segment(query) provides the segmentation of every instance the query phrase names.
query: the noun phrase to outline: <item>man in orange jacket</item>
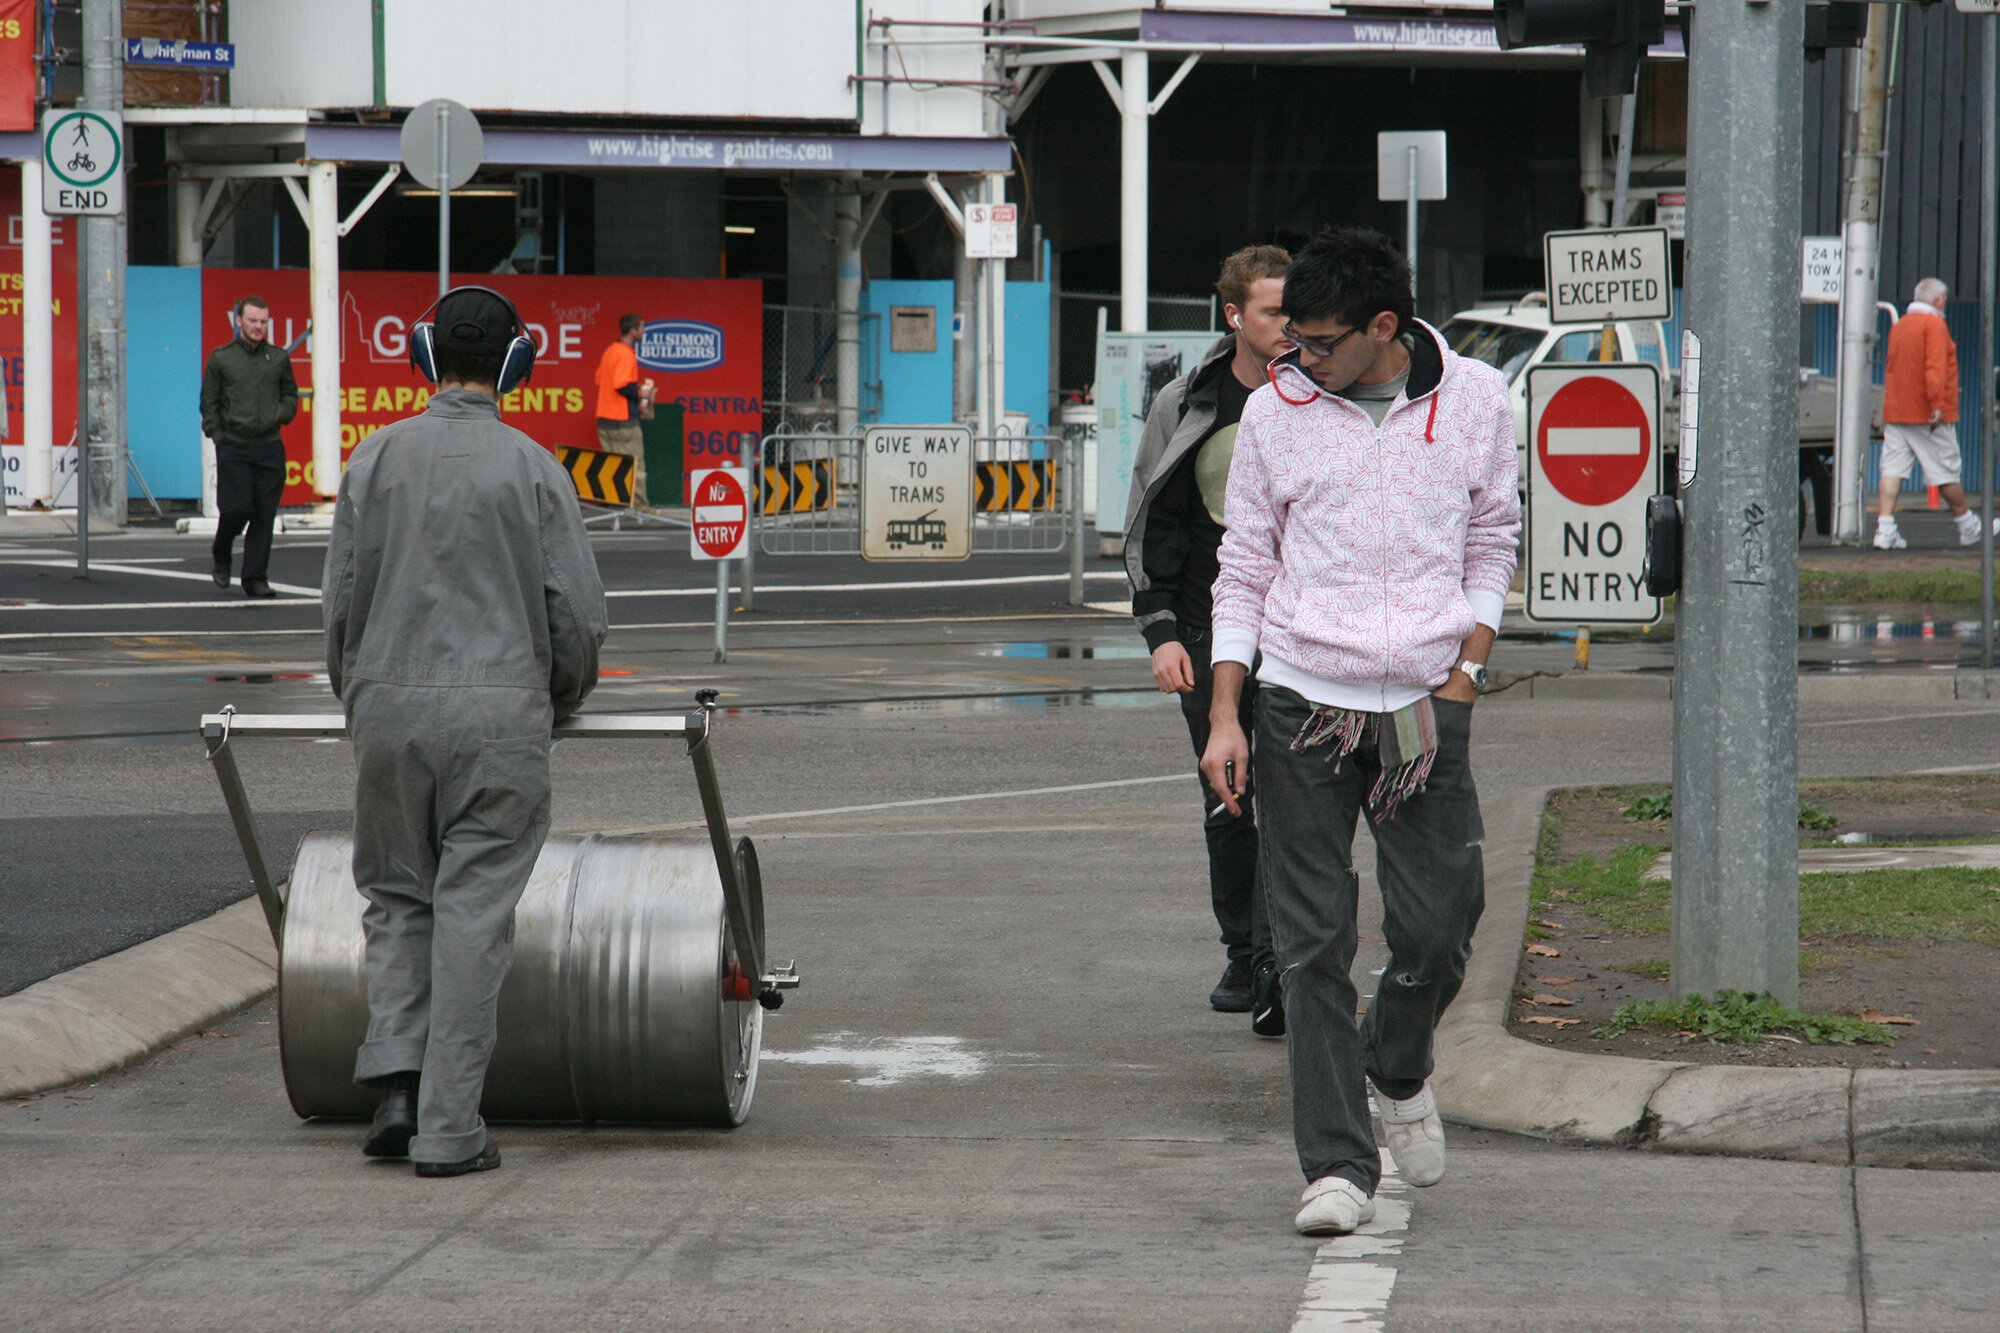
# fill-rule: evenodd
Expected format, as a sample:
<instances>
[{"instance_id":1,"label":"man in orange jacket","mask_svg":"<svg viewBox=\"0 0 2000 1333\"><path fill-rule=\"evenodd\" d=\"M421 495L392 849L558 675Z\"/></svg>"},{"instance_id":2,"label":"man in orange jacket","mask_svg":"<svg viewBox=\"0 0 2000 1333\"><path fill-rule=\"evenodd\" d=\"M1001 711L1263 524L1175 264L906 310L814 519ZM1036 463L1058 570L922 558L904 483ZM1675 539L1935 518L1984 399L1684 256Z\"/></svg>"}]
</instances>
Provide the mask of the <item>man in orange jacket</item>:
<instances>
[{"instance_id":1,"label":"man in orange jacket","mask_svg":"<svg viewBox=\"0 0 2000 1333\"><path fill-rule=\"evenodd\" d=\"M1912 303L1888 337L1883 406L1884 440L1881 454L1878 523L1872 545L1883 551L1908 547L1894 517L1897 497L1915 462L1921 462L1927 483L1936 487L1952 509L1961 546L1980 541L1979 517L1970 512L1960 481L1961 457L1957 437L1959 382L1956 348L1942 312L1948 291L1938 278L1925 278L1915 286Z\"/></svg>"},{"instance_id":2,"label":"man in orange jacket","mask_svg":"<svg viewBox=\"0 0 2000 1333\"><path fill-rule=\"evenodd\" d=\"M637 508L649 507L644 444L639 420L650 411L652 380L641 380L635 349L643 336L644 320L634 312L620 318L618 339L605 348L595 378L597 388L596 423L600 448L634 458L633 505Z\"/></svg>"}]
</instances>

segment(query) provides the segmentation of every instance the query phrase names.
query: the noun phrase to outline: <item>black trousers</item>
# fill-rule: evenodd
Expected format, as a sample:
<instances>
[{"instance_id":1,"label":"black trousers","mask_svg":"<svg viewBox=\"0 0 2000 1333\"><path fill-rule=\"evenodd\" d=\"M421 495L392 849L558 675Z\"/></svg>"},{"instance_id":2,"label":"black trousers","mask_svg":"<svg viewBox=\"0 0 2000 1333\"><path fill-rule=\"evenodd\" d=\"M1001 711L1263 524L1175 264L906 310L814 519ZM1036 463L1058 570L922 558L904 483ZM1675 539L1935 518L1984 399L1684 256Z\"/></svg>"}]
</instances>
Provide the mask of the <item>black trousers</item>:
<instances>
[{"instance_id":1,"label":"black trousers","mask_svg":"<svg viewBox=\"0 0 2000 1333\"><path fill-rule=\"evenodd\" d=\"M1239 801L1242 814L1233 817L1197 770L1197 781L1202 794L1213 908L1228 957L1259 966L1272 957L1271 939L1258 872L1259 841L1254 809L1254 780ZM1198 762L1207 745L1213 684L1210 630L1182 626L1178 637L1191 655L1195 689L1179 698ZM1244 680L1238 717L1247 740L1254 736L1254 708L1259 684L1253 673Z\"/></svg>"},{"instance_id":2,"label":"black trousers","mask_svg":"<svg viewBox=\"0 0 2000 1333\"><path fill-rule=\"evenodd\" d=\"M268 445L217 445L217 498L220 515L212 552L217 563L228 565L237 535L244 535L243 561L240 575L243 580L267 579L273 528L284 484L286 459L282 443L274 442Z\"/></svg>"}]
</instances>

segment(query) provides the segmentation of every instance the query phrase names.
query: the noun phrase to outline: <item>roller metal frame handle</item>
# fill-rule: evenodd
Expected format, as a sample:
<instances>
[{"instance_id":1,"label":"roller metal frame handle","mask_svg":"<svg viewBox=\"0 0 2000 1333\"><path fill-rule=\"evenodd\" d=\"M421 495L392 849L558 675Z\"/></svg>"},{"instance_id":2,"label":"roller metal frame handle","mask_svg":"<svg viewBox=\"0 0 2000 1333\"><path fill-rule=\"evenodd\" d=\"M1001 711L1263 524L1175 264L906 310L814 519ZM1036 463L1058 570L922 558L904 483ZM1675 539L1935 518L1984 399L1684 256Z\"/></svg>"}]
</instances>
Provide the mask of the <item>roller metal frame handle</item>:
<instances>
[{"instance_id":1,"label":"roller metal frame handle","mask_svg":"<svg viewBox=\"0 0 2000 1333\"><path fill-rule=\"evenodd\" d=\"M759 978L759 1001L773 1010L782 1003L782 992L799 986L796 964L766 969L763 948L743 893L709 743L715 691L697 691L701 711L684 714L646 715L573 715L553 728L554 739L660 739L684 736L694 771L735 948L746 973ZM201 718L201 733L274 941L282 948L285 910L285 886L273 881L256 835L248 799L230 744L233 737L344 739L349 735L343 714L242 714L232 705Z\"/></svg>"}]
</instances>

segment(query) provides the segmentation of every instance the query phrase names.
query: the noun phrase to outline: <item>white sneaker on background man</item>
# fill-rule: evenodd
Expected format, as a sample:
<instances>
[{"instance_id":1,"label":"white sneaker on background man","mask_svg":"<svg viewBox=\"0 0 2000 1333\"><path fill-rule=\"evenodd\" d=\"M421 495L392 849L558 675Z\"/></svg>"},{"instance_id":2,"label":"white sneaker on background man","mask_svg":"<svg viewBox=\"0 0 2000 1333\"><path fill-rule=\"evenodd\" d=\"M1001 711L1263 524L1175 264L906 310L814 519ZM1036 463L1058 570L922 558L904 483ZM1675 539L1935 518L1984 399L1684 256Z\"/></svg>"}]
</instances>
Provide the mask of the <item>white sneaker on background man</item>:
<instances>
[{"instance_id":1,"label":"white sneaker on background man","mask_svg":"<svg viewBox=\"0 0 2000 1333\"><path fill-rule=\"evenodd\" d=\"M1908 544L1900 532L1895 519L1890 516L1880 516L1878 522L1872 545L1879 550L1906 549Z\"/></svg>"}]
</instances>

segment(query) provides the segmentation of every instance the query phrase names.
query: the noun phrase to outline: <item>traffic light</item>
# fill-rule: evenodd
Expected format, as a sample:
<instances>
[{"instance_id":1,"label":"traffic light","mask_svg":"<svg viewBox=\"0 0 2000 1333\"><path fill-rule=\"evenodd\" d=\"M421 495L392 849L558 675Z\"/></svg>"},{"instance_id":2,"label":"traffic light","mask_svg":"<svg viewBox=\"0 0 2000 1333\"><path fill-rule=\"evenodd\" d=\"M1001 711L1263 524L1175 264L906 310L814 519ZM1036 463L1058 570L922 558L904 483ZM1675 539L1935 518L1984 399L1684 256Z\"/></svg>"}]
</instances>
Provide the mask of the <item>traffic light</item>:
<instances>
[{"instance_id":1,"label":"traffic light","mask_svg":"<svg viewBox=\"0 0 2000 1333\"><path fill-rule=\"evenodd\" d=\"M1583 44L1585 51L1585 84L1590 95L1604 99L1634 92L1638 68L1649 47L1665 39L1665 0L1496 0L1495 23L1500 49L1511 50L1522 47Z\"/></svg>"}]
</instances>

